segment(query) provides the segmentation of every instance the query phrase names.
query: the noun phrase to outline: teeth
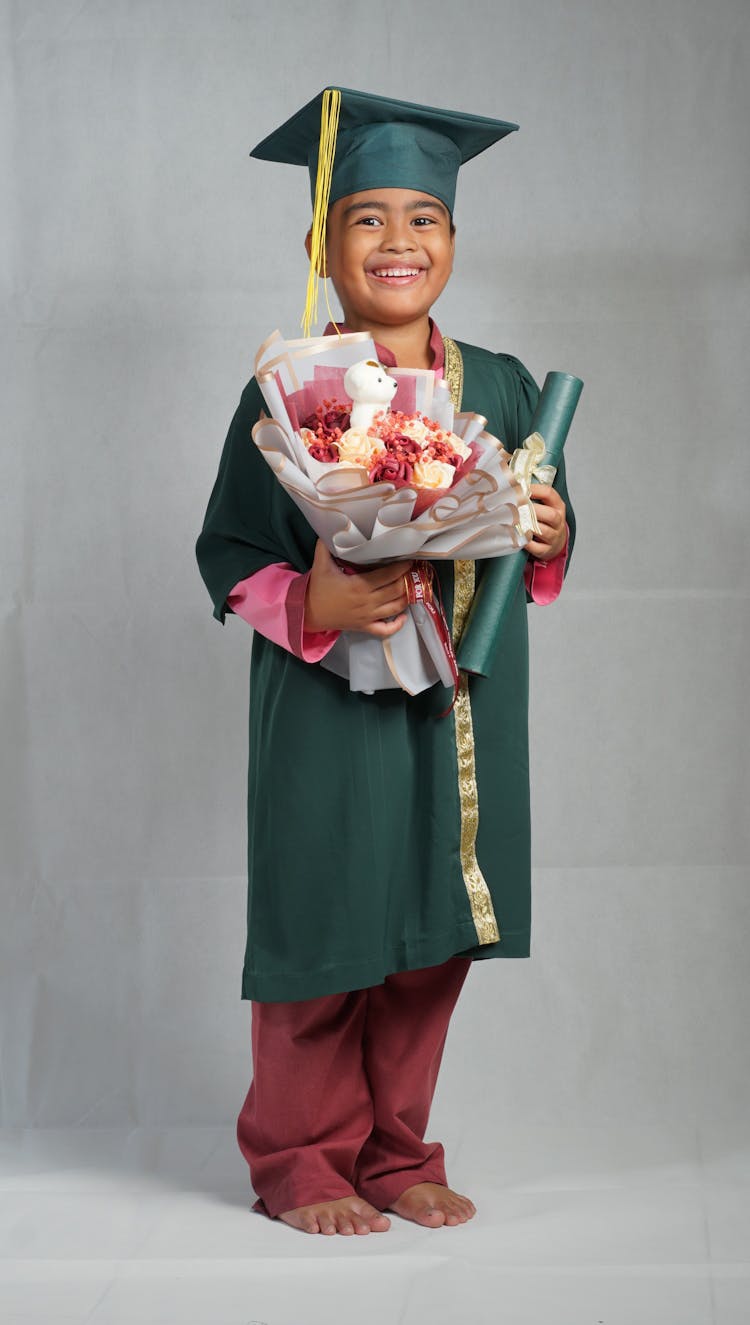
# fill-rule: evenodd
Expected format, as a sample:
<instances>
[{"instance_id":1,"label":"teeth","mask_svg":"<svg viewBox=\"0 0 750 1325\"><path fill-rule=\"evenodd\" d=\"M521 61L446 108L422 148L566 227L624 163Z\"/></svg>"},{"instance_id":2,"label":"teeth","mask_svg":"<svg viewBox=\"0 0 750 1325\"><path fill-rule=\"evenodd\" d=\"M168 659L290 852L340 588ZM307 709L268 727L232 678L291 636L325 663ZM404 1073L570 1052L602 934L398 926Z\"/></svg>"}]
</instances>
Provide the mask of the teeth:
<instances>
[{"instance_id":1,"label":"teeth","mask_svg":"<svg viewBox=\"0 0 750 1325\"><path fill-rule=\"evenodd\" d=\"M419 274L420 269L414 269L396 268L394 269L376 269L373 274L377 276L386 277L414 276Z\"/></svg>"}]
</instances>

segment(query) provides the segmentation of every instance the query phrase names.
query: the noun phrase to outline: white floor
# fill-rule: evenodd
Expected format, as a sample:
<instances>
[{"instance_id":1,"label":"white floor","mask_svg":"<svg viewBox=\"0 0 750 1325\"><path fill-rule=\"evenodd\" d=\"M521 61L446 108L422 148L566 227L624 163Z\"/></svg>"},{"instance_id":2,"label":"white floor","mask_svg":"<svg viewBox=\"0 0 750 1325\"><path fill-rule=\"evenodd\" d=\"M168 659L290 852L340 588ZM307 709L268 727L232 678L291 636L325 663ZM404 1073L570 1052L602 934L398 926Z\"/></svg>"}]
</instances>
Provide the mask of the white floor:
<instances>
[{"instance_id":1,"label":"white floor","mask_svg":"<svg viewBox=\"0 0 750 1325\"><path fill-rule=\"evenodd\" d=\"M252 1213L243 1165L231 1131L205 1128L130 1132L99 1129L0 1133L0 1320L6 1325L90 1322L94 1325L372 1325L496 1325L748 1325L750 1318L750 1129L715 1124L685 1129L612 1125L584 1128L516 1127L511 1138L466 1136L447 1145L455 1184L473 1197L479 1212L473 1223L458 1229L423 1230L394 1217L390 1232L361 1238L314 1238Z\"/></svg>"}]
</instances>

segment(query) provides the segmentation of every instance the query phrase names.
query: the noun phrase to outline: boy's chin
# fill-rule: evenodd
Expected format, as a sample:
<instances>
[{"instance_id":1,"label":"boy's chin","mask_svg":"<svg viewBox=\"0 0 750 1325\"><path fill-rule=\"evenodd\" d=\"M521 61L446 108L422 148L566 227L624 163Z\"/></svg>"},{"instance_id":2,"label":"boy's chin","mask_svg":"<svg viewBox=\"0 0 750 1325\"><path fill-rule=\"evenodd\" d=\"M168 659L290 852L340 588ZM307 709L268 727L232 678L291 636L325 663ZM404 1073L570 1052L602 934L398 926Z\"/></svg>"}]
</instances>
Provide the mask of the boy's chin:
<instances>
[{"instance_id":1,"label":"boy's chin","mask_svg":"<svg viewBox=\"0 0 750 1325\"><path fill-rule=\"evenodd\" d=\"M430 305L411 301L404 297L406 292L402 292L401 297L397 297L379 302L360 312L352 310L344 315L346 324L354 329L367 330L370 325L396 327L419 322L430 315Z\"/></svg>"}]
</instances>

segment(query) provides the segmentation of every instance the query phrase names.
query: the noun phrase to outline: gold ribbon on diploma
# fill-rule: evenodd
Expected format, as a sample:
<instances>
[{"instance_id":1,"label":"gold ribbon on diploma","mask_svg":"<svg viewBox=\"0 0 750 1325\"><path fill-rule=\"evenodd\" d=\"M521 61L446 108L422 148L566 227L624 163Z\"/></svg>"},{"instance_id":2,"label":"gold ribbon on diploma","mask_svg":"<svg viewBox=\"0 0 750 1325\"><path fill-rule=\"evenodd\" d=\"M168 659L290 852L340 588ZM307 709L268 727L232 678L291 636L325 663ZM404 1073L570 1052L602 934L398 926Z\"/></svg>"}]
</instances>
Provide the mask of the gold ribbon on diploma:
<instances>
[{"instance_id":1,"label":"gold ribbon on diploma","mask_svg":"<svg viewBox=\"0 0 750 1325\"><path fill-rule=\"evenodd\" d=\"M527 499L525 503L519 505L519 518L515 528L523 535L532 532L538 535L541 531L530 496L531 486L534 479L545 484L552 484L556 474L555 466L541 463L546 453L546 442L540 433L535 432L525 438L521 446L514 451L509 462L510 471L520 480Z\"/></svg>"}]
</instances>

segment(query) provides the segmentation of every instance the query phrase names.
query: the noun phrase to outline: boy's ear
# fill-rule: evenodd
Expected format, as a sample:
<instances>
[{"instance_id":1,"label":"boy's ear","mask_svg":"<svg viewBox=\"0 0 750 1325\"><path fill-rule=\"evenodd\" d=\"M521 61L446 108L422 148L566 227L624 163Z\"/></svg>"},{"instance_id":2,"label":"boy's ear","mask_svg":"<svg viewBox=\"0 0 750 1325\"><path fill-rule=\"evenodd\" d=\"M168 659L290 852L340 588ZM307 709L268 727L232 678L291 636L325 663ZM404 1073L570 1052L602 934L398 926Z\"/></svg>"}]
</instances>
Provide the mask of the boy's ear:
<instances>
[{"instance_id":1,"label":"boy's ear","mask_svg":"<svg viewBox=\"0 0 750 1325\"><path fill-rule=\"evenodd\" d=\"M311 228L309 229L306 235L304 243L306 253L309 261L311 256L312 236ZM318 275L322 277L323 273L318 269Z\"/></svg>"}]
</instances>

